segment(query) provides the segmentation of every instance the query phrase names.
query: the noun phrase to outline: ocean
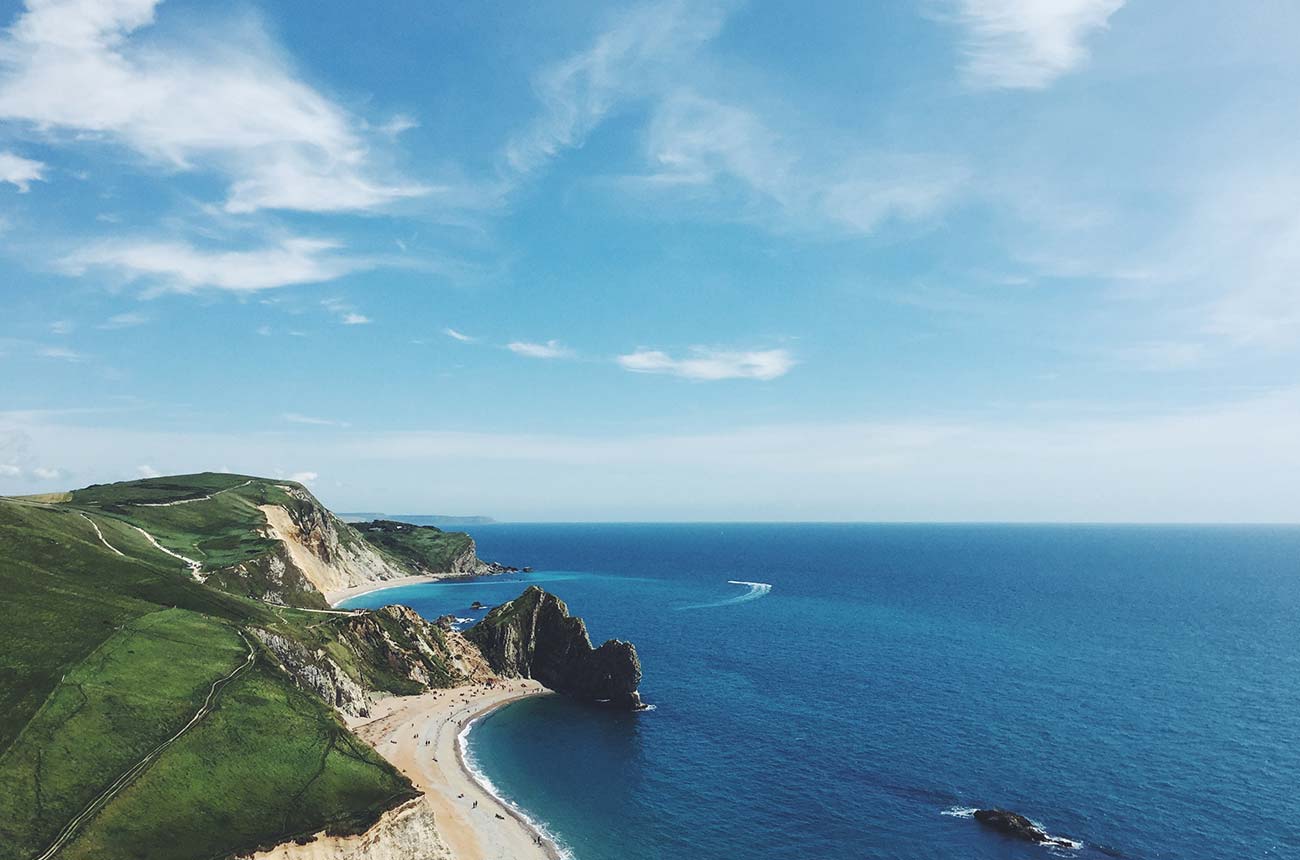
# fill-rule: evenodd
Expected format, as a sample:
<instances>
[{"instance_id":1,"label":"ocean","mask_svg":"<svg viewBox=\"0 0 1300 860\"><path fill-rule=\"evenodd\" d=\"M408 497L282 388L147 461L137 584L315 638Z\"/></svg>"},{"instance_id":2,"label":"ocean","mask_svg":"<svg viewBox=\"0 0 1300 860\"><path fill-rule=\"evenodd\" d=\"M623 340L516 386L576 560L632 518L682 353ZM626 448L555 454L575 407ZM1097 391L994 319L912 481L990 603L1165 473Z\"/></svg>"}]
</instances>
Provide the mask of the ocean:
<instances>
[{"instance_id":1,"label":"ocean","mask_svg":"<svg viewBox=\"0 0 1300 860\"><path fill-rule=\"evenodd\" d=\"M536 573L390 589L353 600L354 607L406 603L430 618L447 613L478 618L471 601L494 605L516 596L531 581L557 594L586 621L595 643L614 637L635 641L645 671L641 691L652 711L619 714L552 696L509 705L468 732L469 757L503 796L544 827L575 860L843 858L1167 858L1219 860L1300 856L1300 527L745 524L511 525L471 526L481 557L536 569ZM989 833L968 815L982 805L1012 809L1080 846L1048 850Z\"/></svg>"}]
</instances>

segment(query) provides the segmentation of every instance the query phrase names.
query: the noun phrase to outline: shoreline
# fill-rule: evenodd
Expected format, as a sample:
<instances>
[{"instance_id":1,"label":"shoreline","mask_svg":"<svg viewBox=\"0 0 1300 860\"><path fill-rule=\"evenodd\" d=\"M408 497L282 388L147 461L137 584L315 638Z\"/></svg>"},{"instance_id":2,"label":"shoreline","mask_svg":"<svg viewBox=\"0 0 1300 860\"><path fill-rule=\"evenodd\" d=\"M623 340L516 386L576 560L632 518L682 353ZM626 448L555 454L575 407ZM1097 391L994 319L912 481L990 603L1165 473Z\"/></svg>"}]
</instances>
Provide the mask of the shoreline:
<instances>
[{"instance_id":1,"label":"shoreline","mask_svg":"<svg viewBox=\"0 0 1300 860\"><path fill-rule=\"evenodd\" d=\"M369 593L412 585L430 583L471 576L471 574L420 574L396 578L390 580L376 581L341 589L336 589L324 592L324 597L331 608L335 608L343 601Z\"/></svg>"},{"instance_id":2,"label":"shoreline","mask_svg":"<svg viewBox=\"0 0 1300 860\"><path fill-rule=\"evenodd\" d=\"M461 739L474 723L507 704L537 695L554 695L533 680L507 679L492 685L481 684L432 691L411 697L388 697L376 702L372 718L366 720L350 719L350 727L413 782L432 810L437 830L454 860L485 860L506 856L516 860L567 860L546 832L481 781L463 757Z\"/></svg>"},{"instance_id":3,"label":"shoreline","mask_svg":"<svg viewBox=\"0 0 1300 860\"><path fill-rule=\"evenodd\" d=\"M485 784L486 776L480 776L468 763L465 756L465 743L469 733L477 723L504 707L515 702L538 695L555 695L550 690L539 693L522 695L488 705L464 721L461 731L457 733L455 745L457 762L465 776L477 785L522 826L540 838L540 844L549 860L571 860L542 826L532 820L513 804L497 793L489 782Z\"/></svg>"}]
</instances>

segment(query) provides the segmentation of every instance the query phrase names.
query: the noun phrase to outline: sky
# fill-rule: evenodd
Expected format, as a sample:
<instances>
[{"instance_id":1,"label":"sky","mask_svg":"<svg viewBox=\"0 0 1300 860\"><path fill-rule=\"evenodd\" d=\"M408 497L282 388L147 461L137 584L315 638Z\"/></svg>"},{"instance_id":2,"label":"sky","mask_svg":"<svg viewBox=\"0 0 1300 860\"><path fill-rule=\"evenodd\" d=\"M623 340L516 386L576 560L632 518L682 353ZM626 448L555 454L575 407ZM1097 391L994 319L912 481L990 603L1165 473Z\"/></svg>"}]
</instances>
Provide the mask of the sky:
<instances>
[{"instance_id":1,"label":"sky","mask_svg":"<svg viewBox=\"0 0 1300 860\"><path fill-rule=\"evenodd\" d=\"M188 0L0 0L0 494L32 493L161 474L216 470L300 479L334 510L489 515L509 520L729 520L1295 522L1300 516L1300 5L1272 0L984 0L593 2L192 2Z\"/></svg>"}]
</instances>

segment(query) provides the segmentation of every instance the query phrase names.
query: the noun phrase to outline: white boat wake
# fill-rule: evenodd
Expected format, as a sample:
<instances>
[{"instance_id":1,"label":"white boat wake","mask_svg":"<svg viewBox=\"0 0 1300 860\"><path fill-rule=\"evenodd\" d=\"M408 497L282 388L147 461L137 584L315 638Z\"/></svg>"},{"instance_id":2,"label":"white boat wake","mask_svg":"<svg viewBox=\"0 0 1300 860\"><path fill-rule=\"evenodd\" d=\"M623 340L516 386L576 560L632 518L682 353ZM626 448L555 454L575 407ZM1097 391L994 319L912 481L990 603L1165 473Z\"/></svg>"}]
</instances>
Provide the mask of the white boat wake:
<instances>
[{"instance_id":1,"label":"white boat wake","mask_svg":"<svg viewBox=\"0 0 1300 860\"><path fill-rule=\"evenodd\" d=\"M746 586L748 590L744 593L727 599L699 604L695 604L678 608L685 610L693 609L712 608L747 602L758 599L770 593L773 587L772 583L767 583L750 581L728 580L728 584Z\"/></svg>"}]
</instances>

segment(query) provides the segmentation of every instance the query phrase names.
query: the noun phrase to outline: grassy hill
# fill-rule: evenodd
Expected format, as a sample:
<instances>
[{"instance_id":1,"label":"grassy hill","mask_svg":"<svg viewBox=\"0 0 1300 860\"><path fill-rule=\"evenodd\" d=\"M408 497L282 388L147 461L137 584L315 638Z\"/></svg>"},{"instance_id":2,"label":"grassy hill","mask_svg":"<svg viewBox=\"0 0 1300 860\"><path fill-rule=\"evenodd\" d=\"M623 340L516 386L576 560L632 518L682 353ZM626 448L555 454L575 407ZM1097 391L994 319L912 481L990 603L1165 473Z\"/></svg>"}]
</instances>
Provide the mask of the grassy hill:
<instances>
[{"instance_id":1,"label":"grassy hill","mask_svg":"<svg viewBox=\"0 0 1300 860\"><path fill-rule=\"evenodd\" d=\"M458 532L446 532L434 526L415 525L389 520L352 523L352 527L367 541L388 555L424 573L473 573L476 561L474 540L467 534Z\"/></svg>"},{"instance_id":2,"label":"grassy hill","mask_svg":"<svg viewBox=\"0 0 1300 860\"><path fill-rule=\"evenodd\" d=\"M394 655L363 640L367 629L382 624L365 616L322 615L254 599L263 584L218 572L257 558L277 558L282 544L269 536L258 505L276 504L319 519L323 510L300 485L239 476L205 474L97 486L40 499L0 498L0 585L6 600L6 619L0 632L0 860L25 860L40 855L82 811L91 810L58 857L224 857L324 829L355 833L415 793L406 779L345 729L336 713L295 678L263 643L270 634L330 663L365 688L411 692L411 681L393 673ZM384 618L387 639L424 635ZM201 577L158 546L202 563ZM96 807L93 803L126 774L125 787ZM339 541L361 540L344 527ZM430 650L426 643L411 643L411 653ZM449 683L452 672L428 672ZM177 737L197 713L201 719Z\"/></svg>"}]
</instances>

